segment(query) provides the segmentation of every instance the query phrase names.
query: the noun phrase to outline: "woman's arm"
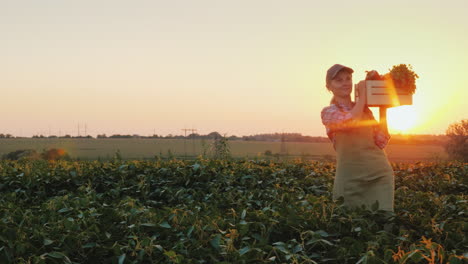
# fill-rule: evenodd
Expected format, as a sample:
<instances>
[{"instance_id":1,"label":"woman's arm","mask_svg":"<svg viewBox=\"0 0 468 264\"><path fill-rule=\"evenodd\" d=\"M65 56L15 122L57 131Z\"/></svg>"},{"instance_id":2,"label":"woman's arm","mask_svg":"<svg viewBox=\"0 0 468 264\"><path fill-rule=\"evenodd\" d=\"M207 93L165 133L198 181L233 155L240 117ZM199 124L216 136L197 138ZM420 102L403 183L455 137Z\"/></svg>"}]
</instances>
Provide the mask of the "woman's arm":
<instances>
[{"instance_id":1,"label":"woman's arm","mask_svg":"<svg viewBox=\"0 0 468 264\"><path fill-rule=\"evenodd\" d=\"M366 105L367 98L366 85L365 81L360 81L357 86L358 91L358 100L353 108L350 112L354 120L355 119L361 119L362 116L364 112L364 108Z\"/></svg>"},{"instance_id":2,"label":"woman's arm","mask_svg":"<svg viewBox=\"0 0 468 264\"><path fill-rule=\"evenodd\" d=\"M387 121L387 107L383 106L382 105L379 109L379 116L380 114L379 123L380 129L383 133L388 134L389 134L388 130Z\"/></svg>"},{"instance_id":3,"label":"woman's arm","mask_svg":"<svg viewBox=\"0 0 468 264\"><path fill-rule=\"evenodd\" d=\"M386 116L387 108L388 107L380 107L379 110L379 114L380 116L378 125L375 127L374 132L374 137L375 143L379 148L384 149L387 145L391 137L388 131L387 120Z\"/></svg>"}]
</instances>

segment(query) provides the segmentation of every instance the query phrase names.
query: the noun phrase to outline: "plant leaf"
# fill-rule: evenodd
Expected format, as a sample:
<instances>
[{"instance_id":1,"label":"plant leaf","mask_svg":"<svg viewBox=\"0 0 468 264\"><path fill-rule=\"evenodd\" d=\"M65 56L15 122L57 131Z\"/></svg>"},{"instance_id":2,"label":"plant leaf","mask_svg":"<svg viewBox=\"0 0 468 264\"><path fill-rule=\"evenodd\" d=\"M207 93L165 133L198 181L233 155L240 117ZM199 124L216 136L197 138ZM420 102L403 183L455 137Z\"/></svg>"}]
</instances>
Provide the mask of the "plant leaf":
<instances>
[{"instance_id":1,"label":"plant leaf","mask_svg":"<svg viewBox=\"0 0 468 264\"><path fill-rule=\"evenodd\" d=\"M211 246L216 249L219 250L220 248L221 235L219 234L217 234L210 242Z\"/></svg>"},{"instance_id":2,"label":"plant leaf","mask_svg":"<svg viewBox=\"0 0 468 264\"><path fill-rule=\"evenodd\" d=\"M250 251L250 247L248 246L245 247L239 250L239 255L241 256L245 254Z\"/></svg>"},{"instance_id":3,"label":"plant leaf","mask_svg":"<svg viewBox=\"0 0 468 264\"><path fill-rule=\"evenodd\" d=\"M118 259L118 264L123 264L126 256L125 252L123 255L122 253L121 257L120 255Z\"/></svg>"},{"instance_id":4,"label":"plant leaf","mask_svg":"<svg viewBox=\"0 0 468 264\"><path fill-rule=\"evenodd\" d=\"M44 239L43 244L46 246L51 244L55 241L53 241L49 239Z\"/></svg>"},{"instance_id":5,"label":"plant leaf","mask_svg":"<svg viewBox=\"0 0 468 264\"><path fill-rule=\"evenodd\" d=\"M158 225L161 227L169 229L172 228L170 224L165 221L166 222L164 222Z\"/></svg>"}]
</instances>

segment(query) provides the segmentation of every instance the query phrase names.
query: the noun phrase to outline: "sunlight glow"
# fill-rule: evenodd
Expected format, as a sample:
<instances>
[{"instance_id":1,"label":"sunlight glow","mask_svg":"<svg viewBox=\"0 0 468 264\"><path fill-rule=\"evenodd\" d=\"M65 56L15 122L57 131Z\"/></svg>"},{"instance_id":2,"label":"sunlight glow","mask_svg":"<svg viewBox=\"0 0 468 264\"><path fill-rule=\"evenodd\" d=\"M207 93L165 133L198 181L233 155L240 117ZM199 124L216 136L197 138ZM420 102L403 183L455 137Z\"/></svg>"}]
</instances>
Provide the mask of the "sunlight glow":
<instances>
[{"instance_id":1,"label":"sunlight glow","mask_svg":"<svg viewBox=\"0 0 468 264\"><path fill-rule=\"evenodd\" d=\"M411 106L400 106L393 108L389 108L387 114L387 120L390 133L402 133L404 134L409 133L416 128L418 121L418 114L415 107Z\"/></svg>"}]
</instances>

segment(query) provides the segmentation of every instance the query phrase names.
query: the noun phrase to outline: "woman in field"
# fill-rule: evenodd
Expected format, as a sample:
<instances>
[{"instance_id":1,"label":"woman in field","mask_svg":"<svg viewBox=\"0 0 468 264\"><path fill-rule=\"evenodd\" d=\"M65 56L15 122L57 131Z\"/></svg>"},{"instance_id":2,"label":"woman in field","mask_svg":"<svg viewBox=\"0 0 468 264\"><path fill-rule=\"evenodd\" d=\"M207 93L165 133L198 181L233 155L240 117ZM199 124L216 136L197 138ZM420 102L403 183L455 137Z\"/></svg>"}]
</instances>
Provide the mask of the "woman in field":
<instances>
[{"instance_id":1,"label":"woman in field","mask_svg":"<svg viewBox=\"0 0 468 264\"><path fill-rule=\"evenodd\" d=\"M323 108L321 115L322 121L326 128L328 137L332 141L337 154L337 166L333 189L333 199L344 197L345 205L352 207L365 205L368 209L377 202L380 210L394 211L394 174L384 151L390 137L386 127L386 123L378 123L374 118L371 111L366 105L365 81L359 82L358 87L359 98L356 103L351 100L352 82L352 75L354 71L350 68L336 63L327 71L326 80L326 88L334 94L329 107Z\"/></svg>"}]
</instances>

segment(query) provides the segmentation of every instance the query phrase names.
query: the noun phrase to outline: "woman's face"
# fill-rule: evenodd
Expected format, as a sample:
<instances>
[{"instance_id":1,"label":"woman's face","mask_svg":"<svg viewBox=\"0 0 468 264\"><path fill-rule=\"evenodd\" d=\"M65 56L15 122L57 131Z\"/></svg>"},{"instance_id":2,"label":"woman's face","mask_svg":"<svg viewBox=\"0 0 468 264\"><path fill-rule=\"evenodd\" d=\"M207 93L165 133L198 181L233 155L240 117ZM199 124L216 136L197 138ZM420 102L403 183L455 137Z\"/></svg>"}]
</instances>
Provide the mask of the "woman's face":
<instances>
[{"instance_id":1,"label":"woman's face","mask_svg":"<svg viewBox=\"0 0 468 264\"><path fill-rule=\"evenodd\" d=\"M342 97L346 97L350 95L352 90L352 74L346 71L340 71L335 77L335 78L331 80L327 86L330 91L332 91L335 96Z\"/></svg>"}]
</instances>

